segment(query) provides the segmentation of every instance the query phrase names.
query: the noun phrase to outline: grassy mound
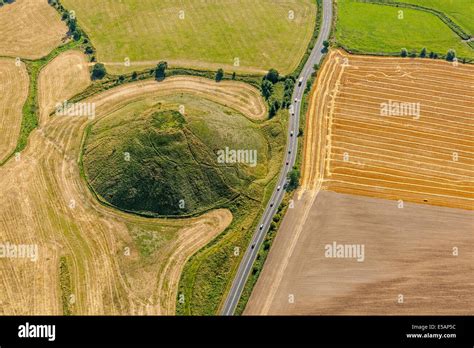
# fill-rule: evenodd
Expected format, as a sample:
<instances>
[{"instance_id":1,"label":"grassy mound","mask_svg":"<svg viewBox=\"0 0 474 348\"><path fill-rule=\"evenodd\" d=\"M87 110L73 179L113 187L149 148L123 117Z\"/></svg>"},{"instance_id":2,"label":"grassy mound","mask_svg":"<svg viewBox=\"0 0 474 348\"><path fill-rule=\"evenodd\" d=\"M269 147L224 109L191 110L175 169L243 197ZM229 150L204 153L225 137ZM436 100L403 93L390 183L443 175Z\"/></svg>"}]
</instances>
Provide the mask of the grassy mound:
<instances>
[{"instance_id":1,"label":"grassy mound","mask_svg":"<svg viewBox=\"0 0 474 348\"><path fill-rule=\"evenodd\" d=\"M83 164L87 180L100 199L120 209L154 216L182 216L195 214L224 204L243 194L250 194L252 183L266 173L267 152L265 139L256 125L238 113L209 101L193 99L189 96L182 95L174 98L174 102L151 100L135 102L95 122L88 131L83 156ZM226 147L232 149L257 150L257 163L254 167L249 163L220 163L218 153ZM186 109L185 117L177 111L182 104Z\"/></svg>"}]
</instances>

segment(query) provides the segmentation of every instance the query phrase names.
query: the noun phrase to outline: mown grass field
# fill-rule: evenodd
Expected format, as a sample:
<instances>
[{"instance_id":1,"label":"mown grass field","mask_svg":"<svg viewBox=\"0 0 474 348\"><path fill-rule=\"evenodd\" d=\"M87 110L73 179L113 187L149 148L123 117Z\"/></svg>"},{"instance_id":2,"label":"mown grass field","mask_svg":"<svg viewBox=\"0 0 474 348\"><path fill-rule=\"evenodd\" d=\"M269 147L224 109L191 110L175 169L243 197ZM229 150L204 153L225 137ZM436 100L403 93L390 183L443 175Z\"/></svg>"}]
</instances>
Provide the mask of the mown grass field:
<instances>
[{"instance_id":1,"label":"mown grass field","mask_svg":"<svg viewBox=\"0 0 474 348\"><path fill-rule=\"evenodd\" d=\"M413 4L418 5L425 7L434 9L442 12L452 19L472 36L474 33L474 2L471 0L396 0L397 2L401 2Z\"/></svg>"},{"instance_id":2,"label":"mown grass field","mask_svg":"<svg viewBox=\"0 0 474 348\"><path fill-rule=\"evenodd\" d=\"M423 11L373 4L357 2L353 0L339 0L338 5L338 20L336 30L336 40L346 48L361 52L376 53L396 53L405 47L408 51L415 50L419 53L424 46L429 51L444 55L450 49L454 49L458 57L465 58L474 58L474 51L465 43L446 25L434 15ZM403 10L403 19L398 19L400 10Z\"/></svg>"},{"instance_id":3,"label":"mown grass field","mask_svg":"<svg viewBox=\"0 0 474 348\"><path fill-rule=\"evenodd\" d=\"M275 1L271 0L228 0L208 1L186 0L177 1L165 0L160 1L146 0L104 0L97 2L86 0L62 0L63 5L70 10L75 10L79 23L88 34L96 48L99 61L109 63L108 70L114 73L143 69L155 65L158 60L166 60L173 66L187 67L216 70L221 67L225 69L240 72L263 72L271 68L276 68L282 73L288 73L296 68L306 50L314 29L316 14L316 2L312 0ZM123 63L127 56L131 62L130 68L125 67ZM239 58L239 66L234 66L234 58ZM290 20L291 10L295 16Z\"/></svg>"}]
</instances>

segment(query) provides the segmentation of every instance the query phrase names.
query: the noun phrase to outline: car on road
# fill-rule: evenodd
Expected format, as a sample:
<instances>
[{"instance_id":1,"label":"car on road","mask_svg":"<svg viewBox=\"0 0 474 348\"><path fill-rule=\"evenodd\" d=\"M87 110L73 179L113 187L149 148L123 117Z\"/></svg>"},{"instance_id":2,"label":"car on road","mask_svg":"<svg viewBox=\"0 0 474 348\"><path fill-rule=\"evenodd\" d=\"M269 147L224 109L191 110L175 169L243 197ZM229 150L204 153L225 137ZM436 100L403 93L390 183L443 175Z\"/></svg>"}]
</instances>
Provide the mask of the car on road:
<instances>
[{"instance_id":1,"label":"car on road","mask_svg":"<svg viewBox=\"0 0 474 348\"><path fill-rule=\"evenodd\" d=\"M292 130L290 133L290 136L293 136L294 132Z\"/></svg>"},{"instance_id":2,"label":"car on road","mask_svg":"<svg viewBox=\"0 0 474 348\"><path fill-rule=\"evenodd\" d=\"M264 226L265 225L261 224L259 229L262 230Z\"/></svg>"},{"instance_id":3,"label":"car on road","mask_svg":"<svg viewBox=\"0 0 474 348\"><path fill-rule=\"evenodd\" d=\"M277 190L278 192L281 188L280 184L277 188Z\"/></svg>"},{"instance_id":4,"label":"car on road","mask_svg":"<svg viewBox=\"0 0 474 348\"><path fill-rule=\"evenodd\" d=\"M298 82L298 86L301 86L303 82L303 77L301 77Z\"/></svg>"}]
</instances>

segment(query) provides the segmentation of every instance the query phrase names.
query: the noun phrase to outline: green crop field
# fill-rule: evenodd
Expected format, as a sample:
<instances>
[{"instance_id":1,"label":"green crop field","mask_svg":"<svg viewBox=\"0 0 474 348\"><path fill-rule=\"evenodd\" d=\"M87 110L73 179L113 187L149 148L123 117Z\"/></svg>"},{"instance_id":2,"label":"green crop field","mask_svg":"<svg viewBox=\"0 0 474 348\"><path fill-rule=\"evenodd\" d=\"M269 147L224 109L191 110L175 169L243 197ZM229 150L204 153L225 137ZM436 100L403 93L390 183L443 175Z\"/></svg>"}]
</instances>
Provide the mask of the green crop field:
<instances>
[{"instance_id":1,"label":"green crop field","mask_svg":"<svg viewBox=\"0 0 474 348\"><path fill-rule=\"evenodd\" d=\"M103 0L99 1L83 0L62 0L63 5L70 10L74 10L81 26L88 34L97 50L98 60L107 63L109 72L116 73L141 69L155 65L158 60L166 60L173 66L215 70L221 67L228 71L253 72L263 72L273 67L285 74L294 70L305 53L314 30L316 14L316 2L312 0L220 0L214 1L182 0L178 1L170 0ZM127 57L131 63L128 69L123 63Z\"/></svg>"},{"instance_id":2,"label":"green crop field","mask_svg":"<svg viewBox=\"0 0 474 348\"><path fill-rule=\"evenodd\" d=\"M427 8L431 8L442 12L463 28L466 32L472 36L474 33L474 1L470 0L396 0L397 2L401 2L413 4L422 6Z\"/></svg>"},{"instance_id":3,"label":"green crop field","mask_svg":"<svg viewBox=\"0 0 474 348\"><path fill-rule=\"evenodd\" d=\"M204 99L196 99L185 94L181 94L164 99L151 98L132 103L96 122L91 128L86 141L83 160L86 175L92 187L99 196L107 202L123 210L153 215L185 215L196 214L222 205L250 188L252 182L265 176L268 159L267 143L264 135L259 131L258 126L241 114ZM254 151L255 157L240 157L248 163L219 162L218 152L226 148L238 150ZM178 111L179 105L185 105L186 116L181 115Z\"/></svg>"},{"instance_id":4,"label":"green crop field","mask_svg":"<svg viewBox=\"0 0 474 348\"><path fill-rule=\"evenodd\" d=\"M407 51L415 50L420 51L423 47L427 48L428 52L432 51L439 54L445 54L450 49L454 49L458 57L467 58L474 58L474 51L444 23L435 15L422 11L404 8L398 8L390 6L357 2L353 0L339 0L338 5L338 20L336 30L336 38L338 42L349 49L362 52L375 53L395 53L406 47ZM399 19L399 11L403 11L403 19Z\"/></svg>"}]
</instances>

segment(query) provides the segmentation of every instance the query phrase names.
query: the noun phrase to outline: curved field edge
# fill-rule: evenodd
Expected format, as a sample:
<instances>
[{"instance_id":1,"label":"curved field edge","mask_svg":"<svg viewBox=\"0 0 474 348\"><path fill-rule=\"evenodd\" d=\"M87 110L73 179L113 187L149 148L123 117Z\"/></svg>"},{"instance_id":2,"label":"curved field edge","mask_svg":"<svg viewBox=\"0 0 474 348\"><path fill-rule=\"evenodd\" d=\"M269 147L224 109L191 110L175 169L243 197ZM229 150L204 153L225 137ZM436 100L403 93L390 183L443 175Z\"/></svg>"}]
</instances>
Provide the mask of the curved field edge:
<instances>
[{"instance_id":1,"label":"curved field edge","mask_svg":"<svg viewBox=\"0 0 474 348\"><path fill-rule=\"evenodd\" d=\"M22 107L27 97L29 82L29 77L27 73L26 66L22 63L17 65L14 59L0 58L0 137L2 140L0 143L0 162L15 149L18 138L20 132L22 116Z\"/></svg>"},{"instance_id":2,"label":"curved field edge","mask_svg":"<svg viewBox=\"0 0 474 348\"><path fill-rule=\"evenodd\" d=\"M413 52L420 53L422 48L426 48L428 52L433 51L439 58L445 58L448 50L455 49L458 58L471 62L474 58L474 50L470 42L464 39L469 36L447 16L440 11L415 5L381 0L340 0L337 5L338 14L335 34L335 40L338 46L351 53L358 54L390 56L399 56L402 48L407 49L408 53ZM437 37L437 42L431 39L433 35ZM360 32L356 30L362 28Z\"/></svg>"},{"instance_id":3,"label":"curved field edge","mask_svg":"<svg viewBox=\"0 0 474 348\"><path fill-rule=\"evenodd\" d=\"M40 72L38 78L38 107L39 121L40 125L46 121L50 113L56 109L56 104L61 104L66 100L87 88L91 83L90 74L88 66L87 56L79 50L72 49L61 53L49 62Z\"/></svg>"},{"instance_id":4,"label":"curved field edge","mask_svg":"<svg viewBox=\"0 0 474 348\"><path fill-rule=\"evenodd\" d=\"M84 100L84 102L94 104L98 114L110 114L132 103L149 98L164 97L181 94L186 94L198 98L202 98L216 104L234 110L250 121L259 132L262 125L262 117L266 117L266 106L257 89L241 82L231 81L216 82L212 80L196 77L175 76L158 83L153 80L133 83L114 88L100 94ZM175 215L163 215L147 212L133 211L117 207L102 197L91 184L84 167L84 157L85 145L90 134L91 129L101 118L88 124L85 130L82 142L79 163L81 174L90 190L102 204L133 214L148 217L173 218L183 218L197 216L217 207L204 208L191 214ZM239 195L235 195L230 201L235 200ZM223 202L216 202L218 208Z\"/></svg>"},{"instance_id":5,"label":"curved field edge","mask_svg":"<svg viewBox=\"0 0 474 348\"><path fill-rule=\"evenodd\" d=\"M388 1L398 3L409 4L423 8L439 12L443 14L453 21L455 25L460 27L462 31L471 36L474 32L474 27L472 19L472 14L474 11L474 3L468 0L463 1L453 0L455 1L435 0L381 0L384 1Z\"/></svg>"},{"instance_id":6,"label":"curved field edge","mask_svg":"<svg viewBox=\"0 0 474 348\"><path fill-rule=\"evenodd\" d=\"M38 77L42 69L52 60L63 52L67 51L74 48L80 47L84 43L81 41L71 41L66 44L55 49L46 56L36 60L21 60L21 62L25 64L29 79L28 95L22 109L22 117L20 130L17 143L15 149L10 153L0 162L0 166L4 165L9 160L17 153L23 151L27 146L30 133L39 125L38 89Z\"/></svg>"},{"instance_id":7,"label":"curved field edge","mask_svg":"<svg viewBox=\"0 0 474 348\"><path fill-rule=\"evenodd\" d=\"M11 161L1 168L0 183L5 189L0 199L3 208L0 214L0 220L7 229L1 231L2 236L13 242L23 242L27 240L38 244L41 255L39 262L18 264L12 260L1 264L0 271L7 287L0 295L3 305L0 312L10 314L173 314L179 276L187 258L221 232L233 220L228 210L215 210L197 218L168 221L142 218L104 207L97 202L83 182L78 171L76 158L80 152L81 139L77 134L83 134L86 119L65 116L47 119L43 127L33 132L31 139L32 146L27 148L20 161ZM18 209L26 203L27 209Z\"/></svg>"}]
</instances>

